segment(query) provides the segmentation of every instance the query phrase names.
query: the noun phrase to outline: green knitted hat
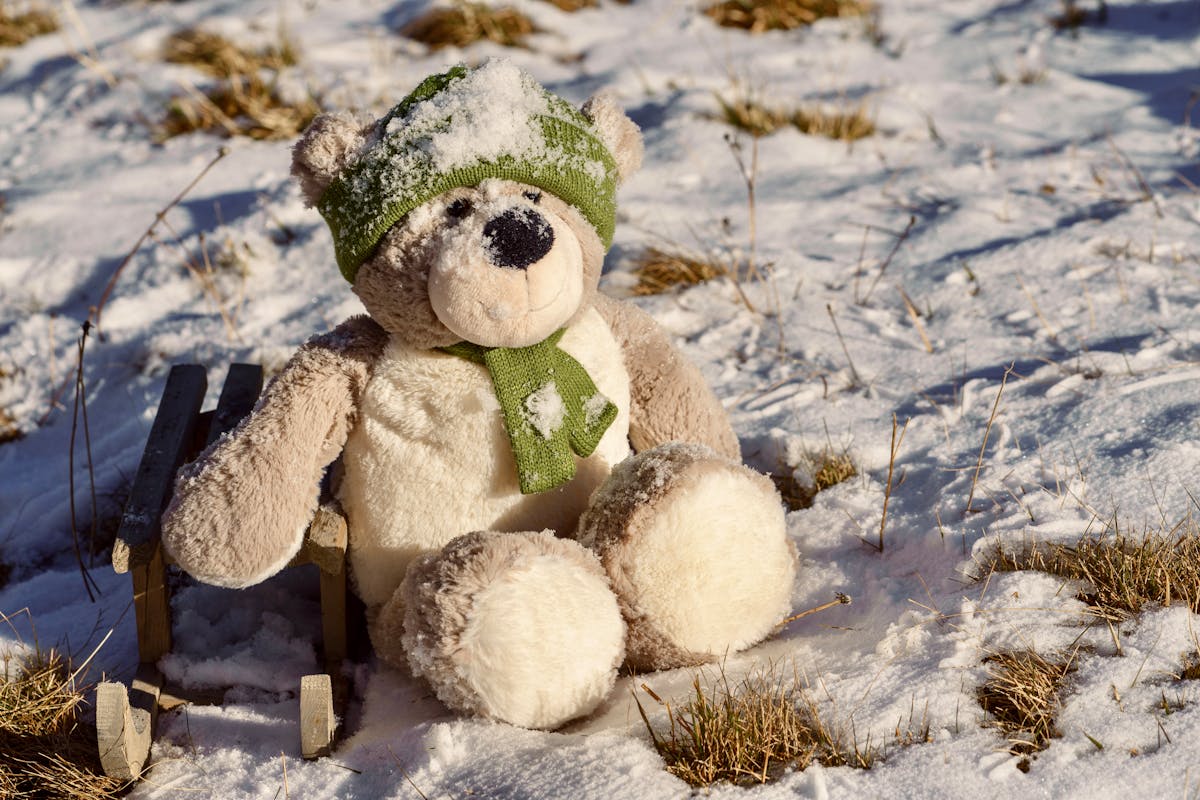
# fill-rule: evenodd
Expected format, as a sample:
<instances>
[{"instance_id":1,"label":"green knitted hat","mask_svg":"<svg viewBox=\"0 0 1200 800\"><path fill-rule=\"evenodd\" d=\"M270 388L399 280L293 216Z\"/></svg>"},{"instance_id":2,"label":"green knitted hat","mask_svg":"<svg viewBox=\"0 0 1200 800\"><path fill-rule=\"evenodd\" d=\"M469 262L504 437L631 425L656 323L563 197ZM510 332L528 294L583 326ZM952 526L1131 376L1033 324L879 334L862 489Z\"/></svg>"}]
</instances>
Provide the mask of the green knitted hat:
<instances>
[{"instance_id":1,"label":"green knitted hat","mask_svg":"<svg viewBox=\"0 0 1200 800\"><path fill-rule=\"evenodd\" d=\"M588 119L570 104L545 90L523 70L504 60L490 60L474 70L459 66L425 80L379 122L380 140L330 184L316 205L332 230L338 265L347 280L353 281L360 265L368 258L384 234L407 213L440 194L457 187L474 187L486 178L501 178L535 186L576 207L595 229L606 249L611 243L615 222L616 162Z\"/></svg>"}]
</instances>

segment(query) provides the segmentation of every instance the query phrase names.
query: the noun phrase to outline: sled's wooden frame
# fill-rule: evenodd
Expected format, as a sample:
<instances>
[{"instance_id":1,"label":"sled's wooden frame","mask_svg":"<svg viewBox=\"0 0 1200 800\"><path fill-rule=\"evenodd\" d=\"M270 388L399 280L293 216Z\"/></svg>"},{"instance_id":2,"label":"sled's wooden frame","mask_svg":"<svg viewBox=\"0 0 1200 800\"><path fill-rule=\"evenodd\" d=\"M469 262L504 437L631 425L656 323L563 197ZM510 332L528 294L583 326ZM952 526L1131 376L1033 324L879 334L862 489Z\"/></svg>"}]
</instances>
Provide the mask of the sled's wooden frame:
<instances>
[{"instance_id":1,"label":"sled's wooden frame","mask_svg":"<svg viewBox=\"0 0 1200 800\"><path fill-rule=\"evenodd\" d=\"M172 649L169 592L165 569L171 561L161 546L160 517L170 498L177 470L249 413L261 392L264 377L260 365L231 364L215 410L200 412L207 387L206 370L197 364L173 365L122 518L111 558L116 572L131 574L140 665L130 687L110 680L99 684L96 691L97 741L105 774L124 780L136 780L146 769L158 711L172 709L187 703L222 703L224 691L190 692L167 684L155 664ZM302 757L314 758L328 754L335 734L335 705L342 710L348 691L340 668L347 652L345 555L347 539L346 521L333 502L321 504L306 534L301 551L289 566L311 563L319 567L325 673L302 677L300 689L300 736Z\"/></svg>"}]
</instances>

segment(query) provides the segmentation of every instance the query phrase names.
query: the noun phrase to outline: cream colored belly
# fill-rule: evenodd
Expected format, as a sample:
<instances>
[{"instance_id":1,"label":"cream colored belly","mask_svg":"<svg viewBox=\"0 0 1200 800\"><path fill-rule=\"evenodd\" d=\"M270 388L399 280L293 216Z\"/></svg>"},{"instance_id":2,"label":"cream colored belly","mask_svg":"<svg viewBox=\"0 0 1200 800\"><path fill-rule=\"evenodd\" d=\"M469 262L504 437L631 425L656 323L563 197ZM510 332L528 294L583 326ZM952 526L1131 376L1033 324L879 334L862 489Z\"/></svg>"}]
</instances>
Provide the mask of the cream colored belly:
<instances>
[{"instance_id":1,"label":"cream colored belly","mask_svg":"<svg viewBox=\"0 0 1200 800\"><path fill-rule=\"evenodd\" d=\"M522 496L503 418L485 367L450 355L411 350L396 342L387 347L365 391L357 422L343 452L343 475L339 495L349 521L351 566L357 591L367 605L379 605L390 598L412 559L472 530L572 530L590 495L614 465L628 455L629 383L618 344L599 315L592 310L566 333L559 345L584 365L602 393L618 406L620 413L591 457L578 461L575 479L554 491Z\"/></svg>"}]
</instances>

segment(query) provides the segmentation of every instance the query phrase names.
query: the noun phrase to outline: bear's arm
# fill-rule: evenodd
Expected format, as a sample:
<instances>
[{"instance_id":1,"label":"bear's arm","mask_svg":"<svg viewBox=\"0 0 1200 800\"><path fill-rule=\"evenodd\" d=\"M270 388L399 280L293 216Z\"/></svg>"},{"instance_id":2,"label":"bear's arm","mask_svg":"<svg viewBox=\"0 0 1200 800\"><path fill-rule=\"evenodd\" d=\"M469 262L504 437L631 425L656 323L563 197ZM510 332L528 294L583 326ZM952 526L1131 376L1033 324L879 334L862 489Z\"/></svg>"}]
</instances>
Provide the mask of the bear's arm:
<instances>
[{"instance_id":1,"label":"bear's arm","mask_svg":"<svg viewBox=\"0 0 1200 800\"><path fill-rule=\"evenodd\" d=\"M261 581L283 568L298 550L319 501L319 485L324 469L339 455L354 422L363 389L386 342L384 330L366 316L351 318L330 332L311 339L297 351L264 392L253 411L235 429L218 440L178 473L173 498L163 517L163 545L183 569L201 581L238 589Z\"/></svg>"},{"instance_id":2,"label":"bear's arm","mask_svg":"<svg viewBox=\"0 0 1200 800\"><path fill-rule=\"evenodd\" d=\"M640 452L660 444L677 441L702 444L729 458L740 461L740 446L723 407L706 383L697 367L686 360L673 345L668 336L654 320L635 306L597 293L594 306L609 325L622 349L631 385L630 440L634 450Z\"/></svg>"}]
</instances>

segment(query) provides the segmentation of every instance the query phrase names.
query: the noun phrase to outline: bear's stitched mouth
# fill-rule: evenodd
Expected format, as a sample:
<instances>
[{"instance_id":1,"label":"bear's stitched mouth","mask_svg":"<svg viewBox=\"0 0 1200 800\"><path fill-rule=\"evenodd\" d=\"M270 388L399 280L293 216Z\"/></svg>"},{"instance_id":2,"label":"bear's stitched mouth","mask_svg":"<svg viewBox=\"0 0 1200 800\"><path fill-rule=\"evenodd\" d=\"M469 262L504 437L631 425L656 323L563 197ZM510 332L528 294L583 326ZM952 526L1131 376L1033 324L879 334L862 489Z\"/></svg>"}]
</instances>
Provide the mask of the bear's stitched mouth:
<instances>
[{"instance_id":1,"label":"bear's stitched mouth","mask_svg":"<svg viewBox=\"0 0 1200 800\"><path fill-rule=\"evenodd\" d=\"M529 287L527 278L526 285L526 297L527 301L524 315L536 314L546 310L555 305L564 292L565 286L565 281L561 281L558 289L552 297L544 303L535 307L529 306ZM478 304L488 318L498 321L510 320L516 315L509 312L500 305L489 305L483 300L477 300Z\"/></svg>"}]
</instances>

